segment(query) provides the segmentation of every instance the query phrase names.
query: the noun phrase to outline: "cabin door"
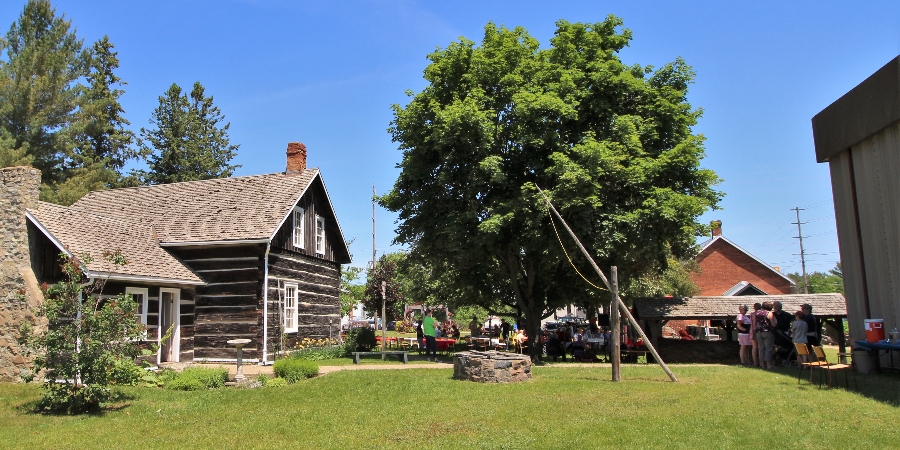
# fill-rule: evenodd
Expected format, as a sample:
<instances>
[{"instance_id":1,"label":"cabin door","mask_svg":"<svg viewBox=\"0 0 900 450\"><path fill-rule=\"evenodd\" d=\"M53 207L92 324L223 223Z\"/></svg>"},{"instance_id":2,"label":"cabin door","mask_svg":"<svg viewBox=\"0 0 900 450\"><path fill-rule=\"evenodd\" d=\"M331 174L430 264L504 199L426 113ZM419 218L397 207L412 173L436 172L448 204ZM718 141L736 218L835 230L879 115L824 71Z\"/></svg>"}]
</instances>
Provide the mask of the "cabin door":
<instances>
[{"instance_id":1,"label":"cabin door","mask_svg":"<svg viewBox=\"0 0 900 450\"><path fill-rule=\"evenodd\" d=\"M159 316L160 325L159 332L160 337L159 362L179 362L180 336L180 289L161 288L159 306L160 307ZM168 335L168 339L161 340ZM171 333L168 332L171 327Z\"/></svg>"}]
</instances>

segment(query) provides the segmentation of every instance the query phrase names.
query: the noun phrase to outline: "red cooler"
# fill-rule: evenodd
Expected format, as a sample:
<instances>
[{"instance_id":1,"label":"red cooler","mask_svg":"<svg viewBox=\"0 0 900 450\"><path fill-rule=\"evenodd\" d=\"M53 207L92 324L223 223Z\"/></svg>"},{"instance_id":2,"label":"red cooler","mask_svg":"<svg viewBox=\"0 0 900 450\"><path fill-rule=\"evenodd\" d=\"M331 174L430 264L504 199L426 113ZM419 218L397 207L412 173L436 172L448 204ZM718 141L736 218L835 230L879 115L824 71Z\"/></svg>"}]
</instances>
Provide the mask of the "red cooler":
<instances>
[{"instance_id":1,"label":"red cooler","mask_svg":"<svg viewBox=\"0 0 900 450\"><path fill-rule=\"evenodd\" d=\"M868 342L876 342L885 340L884 319L865 319L864 322L865 328L866 338Z\"/></svg>"}]
</instances>

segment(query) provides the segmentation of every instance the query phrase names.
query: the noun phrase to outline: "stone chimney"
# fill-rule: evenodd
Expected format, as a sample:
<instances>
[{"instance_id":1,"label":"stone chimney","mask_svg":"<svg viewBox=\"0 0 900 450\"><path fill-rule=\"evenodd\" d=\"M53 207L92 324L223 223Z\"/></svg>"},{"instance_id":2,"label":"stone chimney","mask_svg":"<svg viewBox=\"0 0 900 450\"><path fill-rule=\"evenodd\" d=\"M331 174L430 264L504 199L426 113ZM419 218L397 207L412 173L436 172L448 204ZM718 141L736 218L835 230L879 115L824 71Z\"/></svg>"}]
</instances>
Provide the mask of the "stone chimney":
<instances>
[{"instance_id":1,"label":"stone chimney","mask_svg":"<svg viewBox=\"0 0 900 450\"><path fill-rule=\"evenodd\" d=\"M306 169L307 155L306 146L299 142L290 142L288 144L286 154L287 154L286 175L296 175L301 173Z\"/></svg>"},{"instance_id":2,"label":"stone chimney","mask_svg":"<svg viewBox=\"0 0 900 450\"><path fill-rule=\"evenodd\" d=\"M718 236L722 236L722 222L719 220L715 220L710 223L711 227L712 235L713 238Z\"/></svg>"},{"instance_id":3,"label":"stone chimney","mask_svg":"<svg viewBox=\"0 0 900 450\"><path fill-rule=\"evenodd\" d=\"M30 167L11 167L0 169L0 236L4 236L0 241L0 381L20 381L19 375L30 371L31 361L27 349L21 346L16 339L19 334L19 325L24 321L30 321L38 331L46 324L33 314L41 305L43 298L31 265L28 228L25 212L26 208L37 208L41 176L40 170Z\"/></svg>"}]
</instances>

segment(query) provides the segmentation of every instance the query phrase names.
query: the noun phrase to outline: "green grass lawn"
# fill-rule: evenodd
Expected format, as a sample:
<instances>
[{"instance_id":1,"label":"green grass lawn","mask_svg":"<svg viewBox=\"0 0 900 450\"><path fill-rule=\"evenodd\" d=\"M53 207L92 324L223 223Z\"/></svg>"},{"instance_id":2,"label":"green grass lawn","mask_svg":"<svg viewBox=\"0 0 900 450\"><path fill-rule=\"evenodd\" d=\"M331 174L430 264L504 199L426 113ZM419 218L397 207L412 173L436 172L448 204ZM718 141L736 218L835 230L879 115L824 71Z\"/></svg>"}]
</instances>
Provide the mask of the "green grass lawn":
<instances>
[{"instance_id":1,"label":"green grass lawn","mask_svg":"<svg viewBox=\"0 0 900 450\"><path fill-rule=\"evenodd\" d=\"M535 449L540 448L704 448L742 447L811 448L891 448L900 443L900 430L893 424L900 415L900 379L896 375L858 376L861 392L821 389L796 380L796 370L782 369L774 372L727 366L672 366L680 381L672 384L658 366L623 365L623 382L611 383L610 368L535 367L533 380L518 384L492 385L452 380L450 369L418 369L391 371L342 371L281 388L239 390L230 388L200 392L179 392L147 388L124 388L128 399L99 414L73 417L35 414L29 411L40 392L38 385L0 384L0 442L4 448L184 448L437 448Z\"/></svg>"}]
</instances>

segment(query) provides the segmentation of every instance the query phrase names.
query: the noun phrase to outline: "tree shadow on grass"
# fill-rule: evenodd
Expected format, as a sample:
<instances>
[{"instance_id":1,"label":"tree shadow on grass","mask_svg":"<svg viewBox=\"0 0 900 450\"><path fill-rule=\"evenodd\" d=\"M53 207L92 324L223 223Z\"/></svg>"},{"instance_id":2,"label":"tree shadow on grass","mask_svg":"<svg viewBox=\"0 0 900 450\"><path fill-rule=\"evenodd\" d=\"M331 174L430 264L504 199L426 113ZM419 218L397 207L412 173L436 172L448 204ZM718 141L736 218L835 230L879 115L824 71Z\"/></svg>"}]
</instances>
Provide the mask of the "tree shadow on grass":
<instances>
[{"instance_id":1,"label":"tree shadow on grass","mask_svg":"<svg viewBox=\"0 0 900 450\"><path fill-rule=\"evenodd\" d=\"M856 373L854 378L854 373L832 373L832 389L841 389L895 407L900 407L900 393L898 375L893 373L873 374L867 375ZM813 383L809 385L809 375L805 368L799 385L808 388L827 389L827 374L820 374L817 368L813 375ZM798 376L798 369L794 367L787 368L783 367L776 367L775 371L786 376L791 376L795 380ZM820 387L820 379L824 380ZM844 376L849 377L845 382Z\"/></svg>"},{"instance_id":2,"label":"tree shadow on grass","mask_svg":"<svg viewBox=\"0 0 900 450\"><path fill-rule=\"evenodd\" d=\"M29 401L15 407L16 411L22 414L27 414L49 416L97 416L102 417L109 413L123 410L131 406L133 401L137 398L135 395L122 392L114 391L108 403L81 413L70 413L60 410L53 411L44 409L40 398Z\"/></svg>"}]
</instances>

